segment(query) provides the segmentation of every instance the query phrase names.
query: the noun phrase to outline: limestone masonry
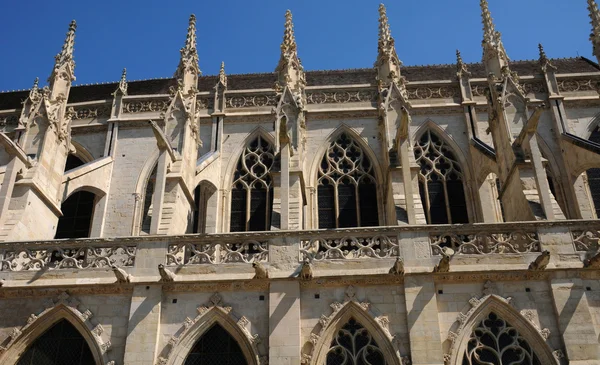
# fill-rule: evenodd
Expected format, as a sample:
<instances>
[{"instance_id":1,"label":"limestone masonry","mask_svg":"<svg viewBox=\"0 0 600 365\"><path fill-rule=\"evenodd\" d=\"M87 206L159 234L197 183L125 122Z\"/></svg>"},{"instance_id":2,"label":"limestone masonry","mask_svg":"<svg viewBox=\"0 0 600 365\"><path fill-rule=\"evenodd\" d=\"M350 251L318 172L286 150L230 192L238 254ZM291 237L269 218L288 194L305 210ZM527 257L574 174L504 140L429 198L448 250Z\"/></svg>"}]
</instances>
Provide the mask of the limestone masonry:
<instances>
[{"instance_id":1,"label":"limestone masonry","mask_svg":"<svg viewBox=\"0 0 600 365\"><path fill-rule=\"evenodd\" d=\"M125 69L118 83L74 86L76 23L72 21L45 88L36 80L31 90L0 93L0 365L268 365L546 365L551 364L600 365L600 66L600 11L594 0L588 0L595 58L548 59L541 44L536 61L510 61L485 0L481 0L483 35L483 62L465 65L458 50L456 65L403 67L397 55L384 5L380 5L378 52L373 68L306 72L300 62L290 11L286 13L280 60L274 73L227 75L223 63L218 76L201 76L196 45L196 19L192 14L174 78L127 82ZM569 6L584 6L583 1L569 1Z\"/></svg>"}]
</instances>

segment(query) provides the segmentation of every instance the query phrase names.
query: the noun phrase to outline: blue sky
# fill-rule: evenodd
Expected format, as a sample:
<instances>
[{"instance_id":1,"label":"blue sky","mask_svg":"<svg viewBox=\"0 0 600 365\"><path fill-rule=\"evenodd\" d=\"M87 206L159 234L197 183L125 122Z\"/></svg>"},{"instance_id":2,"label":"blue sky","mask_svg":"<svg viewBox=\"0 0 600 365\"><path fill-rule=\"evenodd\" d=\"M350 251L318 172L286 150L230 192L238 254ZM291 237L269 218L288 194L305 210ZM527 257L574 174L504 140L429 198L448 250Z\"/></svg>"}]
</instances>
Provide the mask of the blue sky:
<instances>
[{"instance_id":1,"label":"blue sky","mask_svg":"<svg viewBox=\"0 0 600 365\"><path fill-rule=\"evenodd\" d=\"M0 48L2 52L0 65L0 90L28 89L36 76L45 81L51 71L54 55L59 51L71 18L78 22L75 50L77 84L115 81L119 79L122 68L127 67L129 80L165 77L171 77L178 63L179 51L184 42L189 14L194 12L198 19L198 45L201 69L205 75L216 74L221 61L225 61L227 73L272 72L277 64L283 29L285 10L289 8L293 14L300 57L306 70L372 67L377 51L378 0L258 0L142 1L122 0L49 2L37 0L23 1L3 0L0 13ZM466 62L480 62L482 37L479 0L389 0L386 4L393 34L400 59L407 65L455 63L455 49L460 49ZM549 57L592 57L592 48L588 38L591 29L585 0L489 0L492 13L510 57L515 60L537 58L537 44L542 41Z\"/></svg>"}]
</instances>

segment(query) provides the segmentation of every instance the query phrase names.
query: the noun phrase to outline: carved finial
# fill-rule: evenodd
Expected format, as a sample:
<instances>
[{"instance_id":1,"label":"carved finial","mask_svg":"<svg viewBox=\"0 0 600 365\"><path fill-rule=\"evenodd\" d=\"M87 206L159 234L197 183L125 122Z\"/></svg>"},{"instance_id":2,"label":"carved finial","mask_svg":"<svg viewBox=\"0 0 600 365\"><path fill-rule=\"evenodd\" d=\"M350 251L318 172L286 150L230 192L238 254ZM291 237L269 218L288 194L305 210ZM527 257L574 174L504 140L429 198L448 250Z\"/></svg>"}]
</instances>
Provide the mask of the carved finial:
<instances>
[{"instance_id":1,"label":"carved finial","mask_svg":"<svg viewBox=\"0 0 600 365\"><path fill-rule=\"evenodd\" d=\"M33 90L38 91L39 79L39 77L36 77L33 84L32 88L32 92Z\"/></svg>"},{"instance_id":2,"label":"carved finial","mask_svg":"<svg viewBox=\"0 0 600 365\"><path fill-rule=\"evenodd\" d=\"M282 41L281 48L282 54L291 54L297 52L297 45L295 40L294 29L292 19L292 14L290 10L287 10L285 14L284 36Z\"/></svg>"},{"instance_id":3,"label":"carved finial","mask_svg":"<svg viewBox=\"0 0 600 365\"><path fill-rule=\"evenodd\" d=\"M379 26L378 49L378 56L374 66L377 68L378 72L377 80L387 86L391 83L397 83L403 93L405 89L405 80L401 75L400 67L402 63L399 59L396 52L394 38L392 37L385 6L380 3L379 10Z\"/></svg>"},{"instance_id":4,"label":"carved finial","mask_svg":"<svg viewBox=\"0 0 600 365\"><path fill-rule=\"evenodd\" d=\"M550 67L554 69L557 69L550 62L541 43L538 44L539 54L539 62L543 71L546 72L547 68Z\"/></svg>"},{"instance_id":5,"label":"carved finial","mask_svg":"<svg viewBox=\"0 0 600 365\"><path fill-rule=\"evenodd\" d=\"M123 95L127 95L127 91L128 85L126 79L126 68L123 68L123 69L120 81L119 82L118 89L115 91L120 93Z\"/></svg>"},{"instance_id":6,"label":"carved finial","mask_svg":"<svg viewBox=\"0 0 600 365\"><path fill-rule=\"evenodd\" d=\"M39 95L39 86L38 88L39 82L39 77L36 77L33 84L29 94L29 98L33 100L35 100Z\"/></svg>"},{"instance_id":7,"label":"carved finial","mask_svg":"<svg viewBox=\"0 0 600 365\"><path fill-rule=\"evenodd\" d=\"M187 33L186 40L184 48L187 51L192 52L196 52L196 18L194 14L191 14L189 19L189 23Z\"/></svg>"},{"instance_id":8,"label":"carved finial","mask_svg":"<svg viewBox=\"0 0 600 365\"><path fill-rule=\"evenodd\" d=\"M384 4L379 4L379 44L380 50L384 50L388 52L394 51L394 40L392 36L386 11Z\"/></svg>"},{"instance_id":9,"label":"carved finial","mask_svg":"<svg viewBox=\"0 0 600 365\"><path fill-rule=\"evenodd\" d=\"M77 26L75 20L72 20L69 26L69 30L68 31L60 53L55 57L56 61L55 64L55 68L60 66L68 62L72 62L73 57L75 37L75 33Z\"/></svg>"},{"instance_id":10,"label":"carved finial","mask_svg":"<svg viewBox=\"0 0 600 365\"><path fill-rule=\"evenodd\" d=\"M457 64L457 73L459 77L460 77L464 75L470 76L472 74L468 71L467 67L462 58L460 50L456 50Z\"/></svg>"},{"instance_id":11,"label":"carved finial","mask_svg":"<svg viewBox=\"0 0 600 365\"><path fill-rule=\"evenodd\" d=\"M225 66L224 62L221 62L221 64L219 74L219 83L226 87L227 85L227 77L225 71Z\"/></svg>"}]
</instances>

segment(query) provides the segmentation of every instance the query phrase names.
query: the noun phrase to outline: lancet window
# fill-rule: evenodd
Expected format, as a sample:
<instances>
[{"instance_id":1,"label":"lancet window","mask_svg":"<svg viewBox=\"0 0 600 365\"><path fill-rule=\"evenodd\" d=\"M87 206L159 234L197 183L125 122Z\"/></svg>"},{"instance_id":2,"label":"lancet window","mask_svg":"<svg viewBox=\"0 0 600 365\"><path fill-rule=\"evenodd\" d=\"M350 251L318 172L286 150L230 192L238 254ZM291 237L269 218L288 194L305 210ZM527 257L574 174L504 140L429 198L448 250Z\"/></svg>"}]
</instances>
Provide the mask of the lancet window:
<instances>
[{"instance_id":1,"label":"lancet window","mask_svg":"<svg viewBox=\"0 0 600 365\"><path fill-rule=\"evenodd\" d=\"M17 365L37 365L41 364L50 365L61 365L65 364L74 365L86 365L95 364L92 353L87 343L83 337L71 323L63 319L57 323L37 339L26 351L19 360Z\"/></svg>"},{"instance_id":2,"label":"lancet window","mask_svg":"<svg viewBox=\"0 0 600 365\"><path fill-rule=\"evenodd\" d=\"M262 136L258 136L246 146L238 162L234 175L231 194L231 211L230 232L249 231L260 231L269 230L271 217L273 196L272 179L270 171L275 159L273 146Z\"/></svg>"},{"instance_id":3,"label":"lancet window","mask_svg":"<svg viewBox=\"0 0 600 365\"><path fill-rule=\"evenodd\" d=\"M186 359L184 365L210 365L214 364L225 365L246 365L247 362L239 345L233 337L222 327L218 324L214 324L195 344Z\"/></svg>"},{"instance_id":4,"label":"lancet window","mask_svg":"<svg viewBox=\"0 0 600 365\"><path fill-rule=\"evenodd\" d=\"M468 223L468 217L463 182L464 176L460 166L453 152L445 142L431 130L427 130L415 144L414 150L416 161L420 166L419 177L419 187L421 199L425 210L427 222L431 224Z\"/></svg>"},{"instance_id":5,"label":"lancet window","mask_svg":"<svg viewBox=\"0 0 600 365\"><path fill-rule=\"evenodd\" d=\"M590 191L596 214L596 217L600 217L600 168L593 168L588 170L587 171L587 175L588 183ZM600 144L600 131L596 127L588 140Z\"/></svg>"},{"instance_id":6,"label":"lancet window","mask_svg":"<svg viewBox=\"0 0 600 365\"><path fill-rule=\"evenodd\" d=\"M143 196L142 207L142 216L140 222L140 232L142 233L149 234L150 232L152 213L152 203L157 174L157 165L155 165L147 181Z\"/></svg>"},{"instance_id":7,"label":"lancet window","mask_svg":"<svg viewBox=\"0 0 600 365\"><path fill-rule=\"evenodd\" d=\"M326 365L385 365L386 363L383 353L376 342L365 328L352 317L339 331L331 343L326 359Z\"/></svg>"},{"instance_id":8,"label":"lancet window","mask_svg":"<svg viewBox=\"0 0 600 365\"><path fill-rule=\"evenodd\" d=\"M346 133L341 133L331 144L324 155L319 167L317 188L319 228L340 228L344 227L377 226L379 222L378 217L377 191L373 165L368 157L356 141Z\"/></svg>"},{"instance_id":9,"label":"lancet window","mask_svg":"<svg viewBox=\"0 0 600 365\"><path fill-rule=\"evenodd\" d=\"M62 215L58 221L55 239L64 238L82 238L89 237L93 217L96 194L86 191L80 191L74 193L63 202L61 206Z\"/></svg>"},{"instance_id":10,"label":"lancet window","mask_svg":"<svg viewBox=\"0 0 600 365\"><path fill-rule=\"evenodd\" d=\"M540 361L531 346L521 335L517 329L494 313L492 312L473 330L463 357L462 365L510 365L514 364L531 365L541 365Z\"/></svg>"}]
</instances>

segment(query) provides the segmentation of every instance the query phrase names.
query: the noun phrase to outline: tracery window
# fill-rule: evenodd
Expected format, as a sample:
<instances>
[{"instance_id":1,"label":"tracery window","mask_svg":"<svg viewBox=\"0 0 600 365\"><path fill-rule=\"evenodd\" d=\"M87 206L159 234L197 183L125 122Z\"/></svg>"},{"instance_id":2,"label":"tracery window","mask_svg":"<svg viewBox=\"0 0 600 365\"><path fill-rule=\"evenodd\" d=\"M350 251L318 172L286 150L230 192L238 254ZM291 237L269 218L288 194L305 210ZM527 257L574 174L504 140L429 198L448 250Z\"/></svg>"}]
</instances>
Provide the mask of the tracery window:
<instances>
[{"instance_id":1,"label":"tracery window","mask_svg":"<svg viewBox=\"0 0 600 365\"><path fill-rule=\"evenodd\" d=\"M431 130L427 130L415 144L414 150L416 161L420 166L419 177L419 187L421 199L425 210L427 222L431 224L468 223L468 217L463 182L464 177L460 166L450 147Z\"/></svg>"},{"instance_id":2,"label":"tracery window","mask_svg":"<svg viewBox=\"0 0 600 365\"><path fill-rule=\"evenodd\" d=\"M593 168L586 171L587 175L588 183L594 207L596 213L596 217L600 217L600 168ZM595 143L600 144L600 131L596 127L588 140Z\"/></svg>"},{"instance_id":3,"label":"tracery window","mask_svg":"<svg viewBox=\"0 0 600 365\"><path fill-rule=\"evenodd\" d=\"M542 365L531 346L520 334L517 329L513 327L507 322L492 312L473 330L463 357L462 365L511 365L515 364L524 365Z\"/></svg>"},{"instance_id":4,"label":"tracery window","mask_svg":"<svg viewBox=\"0 0 600 365\"><path fill-rule=\"evenodd\" d=\"M233 180L231 195L231 211L230 232L251 231L260 231L269 230L271 217L273 196L271 170L275 159L274 150L271 144L262 137L258 136L246 146L238 162Z\"/></svg>"},{"instance_id":5,"label":"tracery window","mask_svg":"<svg viewBox=\"0 0 600 365\"><path fill-rule=\"evenodd\" d=\"M376 342L365 328L352 317L338 332L331 344L326 359L326 365L386 365L383 353Z\"/></svg>"},{"instance_id":6,"label":"tracery window","mask_svg":"<svg viewBox=\"0 0 600 365\"><path fill-rule=\"evenodd\" d=\"M246 365L247 361L239 345L233 337L222 327L217 323L212 326L196 343L185 360L184 365Z\"/></svg>"},{"instance_id":7,"label":"tracery window","mask_svg":"<svg viewBox=\"0 0 600 365\"><path fill-rule=\"evenodd\" d=\"M357 142L346 133L341 133L331 144L322 159L319 169L317 186L318 214L319 228L341 228L346 227L377 226L379 222L378 215L377 191L373 165Z\"/></svg>"},{"instance_id":8,"label":"tracery window","mask_svg":"<svg viewBox=\"0 0 600 365\"><path fill-rule=\"evenodd\" d=\"M95 363L92 353L86 341L76 328L68 321L64 319L57 323L37 339L26 351L19 360L17 365L90 365Z\"/></svg>"},{"instance_id":9,"label":"tracery window","mask_svg":"<svg viewBox=\"0 0 600 365\"><path fill-rule=\"evenodd\" d=\"M93 217L96 194L85 191L79 191L68 197L61 205L62 216L59 218L55 235L55 239L66 238L82 238L89 237Z\"/></svg>"}]
</instances>

